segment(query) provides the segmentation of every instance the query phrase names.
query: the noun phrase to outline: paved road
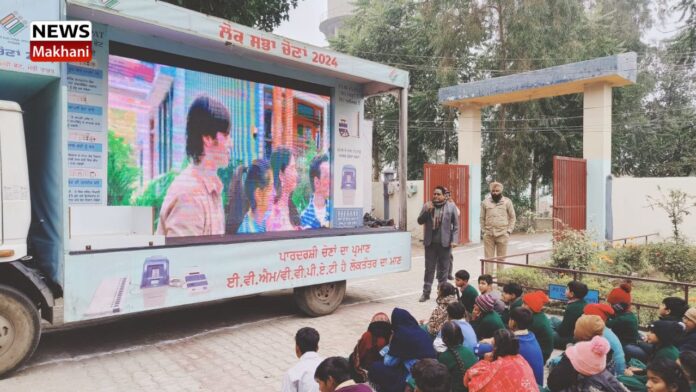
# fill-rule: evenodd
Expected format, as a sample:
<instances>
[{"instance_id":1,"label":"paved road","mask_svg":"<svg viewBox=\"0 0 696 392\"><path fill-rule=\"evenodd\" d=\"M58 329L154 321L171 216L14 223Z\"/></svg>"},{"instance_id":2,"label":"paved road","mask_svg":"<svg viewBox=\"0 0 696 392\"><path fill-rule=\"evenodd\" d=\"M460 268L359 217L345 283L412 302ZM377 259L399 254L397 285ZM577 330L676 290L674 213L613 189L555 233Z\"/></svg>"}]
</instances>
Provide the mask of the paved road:
<instances>
[{"instance_id":1,"label":"paved road","mask_svg":"<svg viewBox=\"0 0 696 392\"><path fill-rule=\"evenodd\" d=\"M149 391L155 389L165 391L278 391L284 371L296 361L294 353L294 332L304 326L312 326L320 332L320 355L348 355L374 313L381 311L388 313L396 306L406 308L418 319L428 317L434 305L434 300L423 303L416 302L420 293L424 260L422 246L414 244L412 271L348 282L347 295L342 306L333 314L317 318L308 318L299 314L289 290L152 315L134 317L100 325L54 329L45 332L34 356L25 367L9 379L0 381L0 391L66 391L85 390L108 391ZM472 273L474 283L479 273L483 249L479 244L455 249L455 270L465 268ZM509 254L546 249L550 246L550 234L511 237Z\"/></svg>"}]
</instances>

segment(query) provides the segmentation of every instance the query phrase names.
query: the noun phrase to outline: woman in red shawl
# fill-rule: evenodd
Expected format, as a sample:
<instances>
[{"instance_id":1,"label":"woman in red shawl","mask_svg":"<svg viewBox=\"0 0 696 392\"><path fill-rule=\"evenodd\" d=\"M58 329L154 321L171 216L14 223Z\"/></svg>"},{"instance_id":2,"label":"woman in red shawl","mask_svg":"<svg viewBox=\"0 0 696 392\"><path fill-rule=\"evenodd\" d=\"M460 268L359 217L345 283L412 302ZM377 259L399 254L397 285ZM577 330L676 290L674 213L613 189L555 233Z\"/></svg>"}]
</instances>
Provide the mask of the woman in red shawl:
<instances>
[{"instance_id":1,"label":"woman in red shawl","mask_svg":"<svg viewBox=\"0 0 696 392\"><path fill-rule=\"evenodd\" d=\"M379 354L381 349L390 342L392 331L392 327L388 315L381 312L373 316L366 332L362 334L349 358L351 365L351 369L352 377L355 382L362 383L367 381L367 369L373 362L382 360L382 356Z\"/></svg>"},{"instance_id":2,"label":"woman in red shawl","mask_svg":"<svg viewBox=\"0 0 696 392\"><path fill-rule=\"evenodd\" d=\"M534 374L528 363L519 353L519 342L511 331L499 328L494 334L494 350L491 356L487 357L470 368L464 376L464 384L470 392L499 392L504 391L527 392L538 392L539 388L535 380Z\"/></svg>"}]
</instances>

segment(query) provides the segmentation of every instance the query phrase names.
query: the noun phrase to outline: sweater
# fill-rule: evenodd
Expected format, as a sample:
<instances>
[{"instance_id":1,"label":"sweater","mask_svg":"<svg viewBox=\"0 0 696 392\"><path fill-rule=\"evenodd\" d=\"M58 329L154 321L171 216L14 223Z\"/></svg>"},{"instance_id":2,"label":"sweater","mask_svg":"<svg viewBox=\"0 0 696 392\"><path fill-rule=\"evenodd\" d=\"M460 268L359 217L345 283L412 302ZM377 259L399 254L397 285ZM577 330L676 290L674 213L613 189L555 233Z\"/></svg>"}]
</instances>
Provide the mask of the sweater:
<instances>
[{"instance_id":1,"label":"sweater","mask_svg":"<svg viewBox=\"0 0 696 392\"><path fill-rule=\"evenodd\" d=\"M688 332L680 341L678 347L680 351L696 351L696 328L695 330Z\"/></svg>"},{"instance_id":2,"label":"sweater","mask_svg":"<svg viewBox=\"0 0 696 392\"><path fill-rule=\"evenodd\" d=\"M679 357L680 351L673 345L669 345L660 348L656 350L650 360L651 361L661 358L665 358L672 361L676 361Z\"/></svg>"},{"instance_id":3,"label":"sweater","mask_svg":"<svg viewBox=\"0 0 696 392\"><path fill-rule=\"evenodd\" d=\"M539 344L533 332L528 332L524 334L516 334L519 342L519 353L529 364L533 371L535 379L538 385L543 385L544 379L544 361L542 352Z\"/></svg>"},{"instance_id":4,"label":"sweater","mask_svg":"<svg viewBox=\"0 0 696 392\"><path fill-rule=\"evenodd\" d=\"M561 337L566 338L572 338L574 334L575 325L578 318L580 318L583 314L583 310L587 303L583 300L577 300L570 303L566 306L561 324L557 327L556 331Z\"/></svg>"},{"instance_id":5,"label":"sweater","mask_svg":"<svg viewBox=\"0 0 696 392\"><path fill-rule=\"evenodd\" d=\"M610 328L605 327L603 334L603 337L609 342L612 353L613 366L613 370L615 375L623 375L626 368L626 364L625 355L623 348L619 339Z\"/></svg>"},{"instance_id":6,"label":"sweater","mask_svg":"<svg viewBox=\"0 0 696 392\"><path fill-rule=\"evenodd\" d=\"M544 362L547 361L553 351L553 331L548 318L544 312L533 313L532 325L529 327L529 331L534 334L541 348Z\"/></svg>"},{"instance_id":7,"label":"sweater","mask_svg":"<svg viewBox=\"0 0 696 392\"><path fill-rule=\"evenodd\" d=\"M500 329L505 329L499 314L495 311L491 311L479 317L479 319L472 321L472 325L476 333L478 341L485 339L493 337L494 332Z\"/></svg>"},{"instance_id":8,"label":"sweater","mask_svg":"<svg viewBox=\"0 0 696 392\"><path fill-rule=\"evenodd\" d=\"M463 377L467 370L476 363L478 359L475 355L472 350L466 347L459 345L452 350L448 350L439 354L438 361L447 367L452 382L451 389L454 392L466 392L467 390L463 385ZM463 372L459 365L457 359L454 357L455 353L459 356L464 366Z\"/></svg>"},{"instance_id":9,"label":"sweater","mask_svg":"<svg viewBox=\"0 0 696 392\"><path fill-rule=\"evenodd\" d=\"M472 285L467 284L467 285L461 293L459 300L465 308L470 315L473 311L473 307L475 303L475 299L477 298L479 294L477 290Z\"/></svg>"},{"instance_id":10,"label":"sweater","mask_svg":"<svg viewBox=\"0 0 696 392\"><path fill-rule=\"evenodd\" d=\"M638 332L638 321L636 315L629 311L618 315L606 322L606 326L610 328L617 336L621 342L622 346L640 341L640 336Z\"/></svg>"}]
</instances>

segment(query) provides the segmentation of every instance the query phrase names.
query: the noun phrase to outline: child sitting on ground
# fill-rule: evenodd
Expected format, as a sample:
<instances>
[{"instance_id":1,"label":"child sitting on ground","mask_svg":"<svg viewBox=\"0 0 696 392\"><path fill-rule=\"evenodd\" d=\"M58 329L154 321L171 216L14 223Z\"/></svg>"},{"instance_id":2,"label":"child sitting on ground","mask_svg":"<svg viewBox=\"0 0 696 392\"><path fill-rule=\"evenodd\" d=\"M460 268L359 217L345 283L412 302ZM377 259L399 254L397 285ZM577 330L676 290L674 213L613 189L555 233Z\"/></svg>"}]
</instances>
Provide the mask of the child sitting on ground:
<instances>
[{"instance_id":1,"label":"child sitting on ground","mask_svg":"<svg viewBox=\"0 0 696 392\"><path fill-rule=\"evenodd\" d=\"M507 325L510 317L510 312L514 309L518 307L522 306L522 300L523 288L518 283L511 282L504 285L503 288L502 301L506 304L506 308L501 316L503 323Z\"/></svg>"},{"instance_id":2,"label":"child sitting on ground","mask_svg":"<svg viewBox=\"0 0 696 392\"><path fill-rule=\"evenodd\" d=\"M477 290L473 286L469 284L470 276L469 272L463 269L457 271L455 275L455 284L459 290L458 294L460 303L464 306L467 312L465 318L468 320L470 320L473 310L474 304L476 298L479 294Z\"/></svg>"},{"instance_id":3,"label":"child sitting on ground","mask_svg":"<svg viewBox=\"0 0 696 392\"><path fill-rule=\"evenodd\" d=\"M467 321L463 319L465 312L464 306L458 302L452 302L447 307L448 320L452 321L458 324L462 333L463 345L468 348L473 350L478 341L474 329ZM440 353L446 351L447 347L442 338L442 332L439 332L433 344L434 349Z\"/></svg>"},{"instance_id":4,"label":"child sitting on ground","mask_svg":"<svg viewBox=\"0 0 696 392\"><path fill-rule=\"evenodd\" d=\"M502 296L501 293L493 288L493 277L489 274L479 275L478 282L479 290L481 295L486 294L490 294L495 300L494 309L498 314L502 315L506 308L505 304L502 300Z\"/></svg>"},{"instance_id":5,"label":"child sitting on ground","mask_svg":"<svg viewBox=\"0 0 696 392\"><path fill-rule=\"evenodd\" d=\"M613 289L607 297L607 301L611 304L616 314L614 318L608 320L607 325L617 336L625 348L627 345L642 341L638 331L638 321L636 316L631 310L631 304L632 300L631 295L632 286L630 282L623 282L620 286Z\"/></svg>"},{"instance_id":6,"label":"child sitting on ground","mask_svg":"<svg viewBox=\"0 0 696 392\"><path fill-rule=\"evenodd\" d=\"M427 323L423 320L421 320L421 327L425 330L434 338L438 333L443 324L447 321L448 317L447 311L447 307L449 304L457 301L456 296L456 288L451 284L447 282L438 284L438 296L436 300L437 305L431 314L430 318Z\"/></svg>"},{"instance_id":7,"label":"child sitting on ground","mask_svg":"<svg viewBox=\"0 0 696 392\"><path fill-rule=\"evenodd\" d=\"M582 316L584 308L587 304L584 299L588 292L588 287L583 282L573 280L568 283L565 295L568 300L563 316L563 320L559 322L557 318L553 318L552 325L554 329L553 341L554 348L564 350L567 345L573 342L573 335L577 319Z\"/></svg>"}]
</instances>

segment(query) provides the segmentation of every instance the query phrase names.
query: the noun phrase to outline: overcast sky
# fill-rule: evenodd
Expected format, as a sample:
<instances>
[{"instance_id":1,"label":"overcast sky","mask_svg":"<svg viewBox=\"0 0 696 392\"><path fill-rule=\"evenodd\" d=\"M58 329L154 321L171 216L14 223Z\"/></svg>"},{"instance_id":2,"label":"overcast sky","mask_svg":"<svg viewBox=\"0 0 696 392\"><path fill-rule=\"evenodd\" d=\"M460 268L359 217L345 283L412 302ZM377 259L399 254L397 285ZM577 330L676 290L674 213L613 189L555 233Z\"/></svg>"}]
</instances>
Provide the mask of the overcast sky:
<instances>
[{"instance_id":1,"label":"overcast sky","mask_svg":"<svg viewBox=\"0 0 696 392\"><path fill-rule=\"evenodd\" d=\"M328 43L319 29L319 25L326 15L327 4L327 0L300 0L296 9L290 11L289 15L290 19L281 24L273 33L281 35L300 41L319 46L328 46ZM677 29L683 23L677 23L679 15L673 15L663 24L656 22L652 29L646 33L642 40L647 43L654 44L658 42L674 35ZM672 4L676 0L667 0Z\"/></svg>"}]
</instances>

